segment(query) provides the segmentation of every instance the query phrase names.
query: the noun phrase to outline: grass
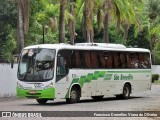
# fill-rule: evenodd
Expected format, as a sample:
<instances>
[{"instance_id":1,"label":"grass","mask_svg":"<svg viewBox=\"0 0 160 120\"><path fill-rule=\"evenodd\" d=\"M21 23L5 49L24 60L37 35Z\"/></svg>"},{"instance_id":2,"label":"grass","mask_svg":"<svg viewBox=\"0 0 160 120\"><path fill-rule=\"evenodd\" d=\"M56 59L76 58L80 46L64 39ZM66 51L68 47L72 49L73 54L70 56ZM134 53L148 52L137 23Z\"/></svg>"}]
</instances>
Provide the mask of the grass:
<instances>
[{"instance_id":1,"label":"grass","mask_svg":"<svg viewBox=\"0 0 160 120\"><path fill-rule=\"evenodd\" d=\"M154 84L160 85L160 80L154 80Z\"/></svg>"}]
</instances>

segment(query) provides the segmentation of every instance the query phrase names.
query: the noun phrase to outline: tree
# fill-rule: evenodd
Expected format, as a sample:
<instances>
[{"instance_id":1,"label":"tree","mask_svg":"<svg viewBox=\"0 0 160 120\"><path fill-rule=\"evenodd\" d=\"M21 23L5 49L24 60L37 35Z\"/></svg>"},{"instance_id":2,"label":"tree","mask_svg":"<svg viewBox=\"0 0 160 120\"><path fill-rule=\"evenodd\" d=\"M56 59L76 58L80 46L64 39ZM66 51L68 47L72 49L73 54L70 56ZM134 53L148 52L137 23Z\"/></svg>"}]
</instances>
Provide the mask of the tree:
<instances>
[{"instance_id":1,"label":"tree","mask_svg":"<svg viewBox=\"0 0 160 120\"><path fill-rule=\"evenodd\" d=\"M70 14L69 23L68 21L69 29L70 38L70 42L73 46L74 43L75 35L76 34L75 31L75 18L74 20L75 16L75 2L72 0L70 2L70 11L68 12L70 12L69 16Z\"/></svg>"},{"instance_id":2,"label":"tree","mask_svg":"<svg viewBox=\"0 0 160 120\"><path fill-rule=\"evenodd\" d=\"M99 27L101 23L100 21L102 21L99 19L103 18L103 41L107 43L109 43L110 42L109 37L109 30L108 32L109 24L116 22L114 23L116 23L117 33L119 33L120 29L120 25L121 27L122 23L125 23L124 35L125 37L123 38L127 38L127 32L129 28L129 25L126 23L130 23L126 20L131 19L130 17L134 18L134 14L130 14L130 12L133 12L133 5L132 7L129 1L130 0L125 0L125 3L124 1L116 0L106 0L100 1L102 0L97 0L97 4L98 8L97 13L97 17L98 29L101 27ZM103 16L101 15L99 14L103 14ZM126 17L127 16L129 17Z\"/></svg>"},{"instance_id":3,"label":"tree","mask_svg":"<svg viewBox=\"0 0 160 120\"><path fill-rule=\"evenodd\" d=\"M103 39L105 43L109 43L109 34L108 29L109 25L108 27L109 22L108 24L109 20L109 13L111 8L113 4L113 1L109 0L104 0L104 5L103 3L104 9L104 18L103 22L104 26L103 35Z\"/></svg>"},{"instance_id":4,"label":"tree","mask_svg":"<svg viewBox=\"0 0 160 120\"><path fill-rule=\"evenodd\" d=\"M154 51L155 55L154 54L155 59L154 57L155 60L155 64L159 65L160 63L160 42L158 41L156 41L154 49L155 53Z\"/></svg>"},{"instance_id":5,"label":"tree","mask_svg":"<svg viewBox=\"0 0 160 120\"><path fill-rule=\"evenodd\" d=\"M0 62L7 62L11 60L12 55L15 50L16 46L16 34L15 36L16 30L17 13L16 7L17 9L17 4L16 0L0 0L0 12L1 10L0 15L0 27L1 25L0 34Z\"/></svg>"},{"instance_id":6,"label":"tree","mask_svg":"<svg viewBox=\"0 0 160 120\"><path fill-rule=\"evenodd\" d=\"M18 20L17 24L18 22L17 27L17 51L19 54L24 47L24 33L27 33L28 29L29 21L29 0L18 0Z\"/></svg>"},{"instance_id":7,"label":"tree","mask_svg":"<svg viewBox=\"0 0 160 120\"><path fill-rule=\"evenodd\" d=\"M83 18L82 22L82 26L83 36L86 42L94 42L93 38L94 38L93 22L93 12L94 4L94 0L84 0L84 7L83 16L82 20Z\"/></svg>"},{"instance_id":8,"label":"tree","mask_svg":"<svg viewBox=\"0 0 160 120\"><path fill-rule=\"evenodd\" d=\"M149 29L150 33L150 49L153 50L155 42L157 35L157 34L159 31L159 27L158 23L159 25L159 21L158 19L160 18L158 18L160 14L160 1L158 0L148 0L147 7L147 9L146 9L148 13L148 16L150 20L149 22L150 22L149 28L150 30ZM158 26L158 30L157 28Z\"/></svg>"},{"instance_id":9,"label":"tree","mask_svg":"<svg viewBox=\"0 0 160 120\"><path fill-rule=\"evenodd\" d=\"M60 0L60 9L59 22L59 43L64 43L65 41L65 9L67 1L65 0Z\"/></svg>"},{"instance_id":10,"label":"tree","mask_svg":"<svg viewBox=\"0 0 160 120\"><path fill-rule=\"evenodd\" d=\"M146 7L146 11L148 12L149 21L148 28L150 40L150 48L152 55L153 61L152 59L154 65L155 63L155 55L157 51L154 51L154 49L156 41L160 35L160 1L158 0L148 0Z\"/></svg>"},{"instance_id":11,"label":"tree","mask_svg":"<svg viewBox=\"0 0 160 120\"><path fill-rule=\"evenodd\" d=\"M120 28L123 28L124 38L125 41L122 43L126 43L126 42L128 35L128 30L133 22L134 23L136 24L135 10L133 9L137 8L137 4L134 4L137 2L134 0L123 0L119 1L121 0L115 0L111 1L107 0L108 4L110 3L108 11L109 11L108 16L109 14L110 19L108 19L110 23L115 23L116 25L117 30L117 34L119 34L120 30ZM137 3L139 3L138 1Z\"/></svg>"}]
</instances>

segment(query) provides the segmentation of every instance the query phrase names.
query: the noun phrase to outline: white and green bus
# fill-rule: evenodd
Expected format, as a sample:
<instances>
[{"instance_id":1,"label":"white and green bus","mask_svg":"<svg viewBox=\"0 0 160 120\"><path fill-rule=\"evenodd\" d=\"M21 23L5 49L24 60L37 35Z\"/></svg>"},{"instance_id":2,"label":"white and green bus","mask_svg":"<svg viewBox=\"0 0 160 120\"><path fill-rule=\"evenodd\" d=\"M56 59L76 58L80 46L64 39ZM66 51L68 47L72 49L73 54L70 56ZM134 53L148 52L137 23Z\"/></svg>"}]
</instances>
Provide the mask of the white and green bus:
<instances>
[{"instance_id":1,"label":"white and green bus","mask_svg":"<svg viewBox=\"0 0 160 120\"><path fill-rule=\"evenodd\" d=\"M43 44L39 45L29 46L23 49L19 58L19 63L17 77L18 75L17 88L17 96L36 99L39 104L45 104L49 100L53 100L58 98L64 98L69 103L75 103L80 101L80 97L91 97L96 100L100 100L105 96L115 95L117 98L128 99L130 96L130 94L138 92L150 90L151 88L151 58L150 51L146 49L138 48L127 48L123 45L119 44L91 43L80 43L75 45L57 44Z\"/></svg>"}]
</instances>

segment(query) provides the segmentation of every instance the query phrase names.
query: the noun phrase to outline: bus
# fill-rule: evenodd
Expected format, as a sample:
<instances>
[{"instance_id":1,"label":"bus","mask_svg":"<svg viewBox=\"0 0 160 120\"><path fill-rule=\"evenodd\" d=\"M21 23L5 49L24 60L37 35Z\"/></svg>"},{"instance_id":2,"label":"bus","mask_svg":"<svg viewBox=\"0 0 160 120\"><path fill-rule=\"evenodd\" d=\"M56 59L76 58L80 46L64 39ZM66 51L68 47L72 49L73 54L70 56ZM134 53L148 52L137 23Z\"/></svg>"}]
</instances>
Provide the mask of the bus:
<instances>
[{"instance_id":1,"label":"bus","mask_svg":"<svg viewBox=\"0 0 160 120\"><path fill-rule=\"evenodd\" d=\"M66 99L67 103L75 103L79 102L81 97L90 97L96 100L101 100L104 96L108 96L113 95L119 99L126 99L130 98L130 94L138 92L146 91L151 90L151 55L149 49L137 48L128 48L121 44L94 43L78 43L74 45L64 44L45 44L29 46L24 48L21 53L19 57L18 71L17 74L18 80L16 89L18 97L22 97L35 99L40 104L45 104L48 100L61 99Z\"/></svg>"}]
</instances>

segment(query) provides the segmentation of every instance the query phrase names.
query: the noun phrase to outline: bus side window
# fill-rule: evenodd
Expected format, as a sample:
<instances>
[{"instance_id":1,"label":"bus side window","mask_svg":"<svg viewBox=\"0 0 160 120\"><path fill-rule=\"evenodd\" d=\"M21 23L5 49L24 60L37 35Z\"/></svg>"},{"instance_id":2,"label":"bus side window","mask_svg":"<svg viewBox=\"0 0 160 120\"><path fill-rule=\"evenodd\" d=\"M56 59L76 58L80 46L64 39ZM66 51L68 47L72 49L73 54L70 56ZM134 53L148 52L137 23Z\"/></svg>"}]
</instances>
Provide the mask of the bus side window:
<instances>
[{"instance_id":1,"label":"bus side window","mask_svg":"<svg viewBox=\"0 0 160 120\"><path fill-rule=\"evenodd\" d=\"M130 53L127 53L127 64L128 68L131 68L131 60Z\"/></svg>"},{"instance_id":2,"label":"bus side window","mask_svg":"<svg viewBox=\"0 0 160 120\"><path fill-rule=\"evenodd\" d=\"M138 68L138 55L135 53L131 53L131 68Z\"/></svg>"},{"instance_id":3,"label":"bus side window","mask_svg":"<svg viewBox=\"0 0 160 120\"><path fill-rule=\"evenodd\" d=\"M68 57L67 58L69 51L65 50L61 50L58 54L57 61L57 75L61 75L62 76L68 74L69 69L68 62L69 58Z\"/></svg>"},{"instance_id":4,"label":"bus side window","mask_svg":"<svg viewBox=\"0 0 160 120\"><path fill-rule=\"evenodd\" d=\"M118 68L119 63L118 58L118 53L116 52L113 53L114 59L114 68Z\"/></svg>"},{"instance_id":5,"label":"bus side window","mask_svg":"<svg viewBox=\"0 0 160 120\"><path fill-rule=\"evenodd\" d=\"M80 68L80 56L79 51L75 51L75 63L76 67L75 65L76 68Z\"/></svg>"},{"instance_id":6,"label":"bus side window","mask_svg":"<svg viewBox=\"0 0 160 120\"><path fill-rule=\"evenodd\" d=\"M85 67L87 68L91 68L91 63L90 52L89 51L85 51Z\"/></svg>"},{"instance_id":7,"label":"bus side window","mask_svg":"<svg viewBox=\"0 0 160 120\"><path fill-rule=\"evenodd\" d=\"M127 68L127 61L126 54L124 53L120 53L120 57L119 55L120 59L120 68Z\"/></svg>"},{"instance_id":8,"label":"bus side window","mask_svg":"<svg viewBox=\"0 0 160 120\"><path fill-rule=\"evenodd\" d=\"M139 68L146 68L145 64L144 63L144 54L143 53L139 53Z\"/></svg>"},{"instance_id":9,"label":"bus side window","mask_svg":"<svg viewBox=\"0 0 160 120\"><path fill-rule=\"evenodd\" d=\"M146 64L147 67L145 68L151 68L150 57L149 53L145 53L144 56L144 60Z\"/></svg>"},{"instance_id":10,"label":"bus side window","mask_svg":"<svg viewBox=\"0 0 160 120\"><path fill-rule=\"evenodd\" d=\"M67 57L67 61L68 69L72 68L71 67L71 51L68 51L68 54L66 55Z\"/></svg>"},{"instance_id":11,"label":"bus side window","mask_svg":"<svg viewBox=\"0 0 160 120\"><path fill-rule=\"evenodd\" d=\"M80 55L80 51L74 50L71 52L71 57L68 59L71 59L71 68L81 68L81 62Z\"/></svg>"},{"instance_id":12,"label":"bus side window","mask_svg":"<svg viewBox=\"0 0 160 120\"><path fill-rule=\"evenodd\" d=\"M139 53L139 68L150 68L151 67L150 63L150 59L149 61L150 57L149 54L145 53Z\"/></svg>"},{"instance_id":13,"label":"bus side window","mask_svg":"<svg viewBox=\"0 0 160 120\"><path fill-rule=\"evenodd\" d=\"M100 55L100 60L99 58L100 62L101 68L105 68L105 61L104 54L101 50L99 57Z\"/></svg>"},{"instance_id":14,"label":"bus side window","mask_svg":"<svg viewBox=\"0 0 160 120\"><path fill-rule=\"evenodd\" d=\"M106 68L112 68L112 56L111 52L105 52L105 58Z\"/></svg>"},{"instance_id":15,"label":"bus side window","mask_svg":"<svg viewBox=\"0 0 160 120\"><path fill-rule=\"evenodd\" d=\"M91 54L91 58L92 68L98 68L98 64L97 53L96 51L92 51Z\"/></svg>"}]
</instances>

